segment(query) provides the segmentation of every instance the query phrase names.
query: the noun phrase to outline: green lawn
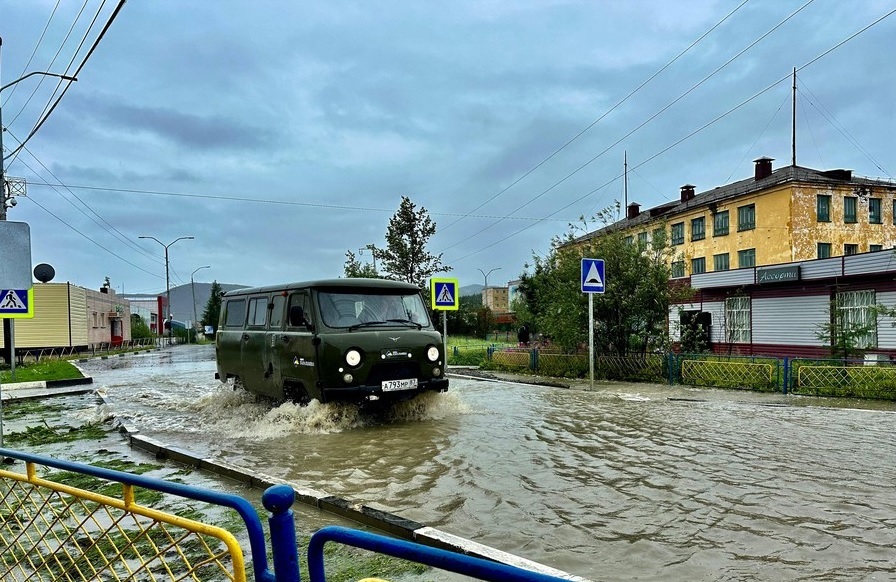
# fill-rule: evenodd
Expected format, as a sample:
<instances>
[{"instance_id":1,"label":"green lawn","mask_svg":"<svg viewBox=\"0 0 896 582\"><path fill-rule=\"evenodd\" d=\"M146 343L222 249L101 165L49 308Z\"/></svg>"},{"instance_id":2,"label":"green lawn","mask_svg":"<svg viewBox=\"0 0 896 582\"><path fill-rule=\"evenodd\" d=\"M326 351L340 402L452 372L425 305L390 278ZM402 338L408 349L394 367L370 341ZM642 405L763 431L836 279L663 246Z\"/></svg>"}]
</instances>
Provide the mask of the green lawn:
<instances>
[{"instance_id":1,"label":"green lawn","mask_svg":"<svg viewBox=\"0 0 896 582\"><path fill-rule=\"evenodd\" d=\"M15 370L16 376L15 380L12 379L11 372L9 366L4 365L0 366L0 383L6 384L14 382L45 381L83 378L83 376L74 365L67 361L63 360L46 360L38 363L30 363L23 365L17 365Z\"/></svg>"}]
</instances>

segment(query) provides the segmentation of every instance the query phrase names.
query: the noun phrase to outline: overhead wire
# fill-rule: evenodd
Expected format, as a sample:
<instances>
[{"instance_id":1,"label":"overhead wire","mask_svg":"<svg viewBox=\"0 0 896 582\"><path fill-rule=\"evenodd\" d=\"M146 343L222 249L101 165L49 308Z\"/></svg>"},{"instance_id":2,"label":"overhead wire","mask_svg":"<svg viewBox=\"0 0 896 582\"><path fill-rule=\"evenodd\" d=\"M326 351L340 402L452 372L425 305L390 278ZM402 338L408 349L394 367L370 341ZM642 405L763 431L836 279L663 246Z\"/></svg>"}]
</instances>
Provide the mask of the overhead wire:
<instances>
[{"instance_id":1,"label":"overhead wire","mask_svg":"<svg viewBox=\"0 0 896 582\"><path fill-rule=\"evenodd\" d=\"M887 176L892 178L892 175L883 168L878 161L873 158L870 154L849 132L824 105L817 96L814 95L807 85L799 78L797 79L798 85L809 95L808 103L815 109L850 143L876 167Z\"/></svg>"},{"instance_id":2,"label":"overhead wire","mask_svg":"<svg viewBox=\"0 0 896 582\"><path fill-rule=\"evenodd\" d=\"M465 218L472 216L477 211L504 193L530 175L565 149L593 127L622 105L649 83L667 69L744 6L751 0L743 0L739 5L695 40L666 64L646 79L609 109L544 159L497 193L475 208L468 214L463 215L457 220L441 228L442 232Z\"/></svg>"},{"instance_id":3,"label":"overhead wire","mask_svg":"<svg viewBox=\"0 0 896 582\"><path fill-rule=\"evenodd\" d=\"M56 53L47 66L48 69L52 67L61 53L81 16L89 1L85 0L75 19L69 28ZM41 86L47 78L42 76L38 81L31 93L17 113L13 116L12 120L7 123L7 126L11 126L18 118L22 114Z\"/></svg>"},{"instance_id":4,"label":"overhead wire","mask_svg":"<svg viewBox=\"0 0 896 582\"><path fill-rule=\"evenodd\" d=\"M73 76L77 77L94 52L119 13L126 0L119 0L118 4L89 50L75 72ZM71 85L72 81L69 81L56 100L34 127L24 140L8 157L13 156L24 147L46 121L58 105Z\"/></svg>"},{"instance_id":5,"label":"overhead wire","mask_svg":"<svg viewBox=\"0 0 896 582\"><path fill-rule=\"evenodd\" d=\"M39 38L29 58L23 67L19 75L20 78L25 75L39 48L58 8L61 0L57 0L55 5ZM19 86L15 84L10 92L9 96L7 97L7 101L13 97ZM0 100L0 104L3 104L2 100Z\"/></svg>"},{"instance_id":6,"label":"overhead wire","mask_svg":"<svg viewBox=\"0 0 896 582\"><path fill-rule=\"evenodd\" d=\"M636 165L631 169L636 169L644 165L709 127L730 114L756 99L784 81L791 78L791 74L789 73L748 98L666 147ZM884 20L896 13L895 8L808 61L801 66L796 68L798 72L812 65L832 52ZM448 262L450 264L466 259L518 235L538 224L533 223L490 244ZM547 215L548 218L574 205L609 185L623 175L619 174L602 185L588 192L562 207Z\"/></svg>"},{"instance_id":7,"label":"overhead wire","mask_svg":"<svg viewBox=\"0 0 896 582\"><path fill-rule=\"evenodd\" d=\"M539 199L590 165L635 133L647 125L713 77L726 67L790 20L816 0L809 0L765 33L744 48L673 100L607 147L545 190L511 212L511 215ZM442 253L472 239L497 225L500 221L493 223L466 237L442 249Z\"/></svg>"},{"instance_id":8,"label":"overhead wire","mask_svg":"<svg viewBox=\"0 0 896 582\"><path fill-rule=\"evenodd\" d=\"M158 257L150 253L134 242L99 214L72 191L63 185L59 186L64 188L79 202L97 218L95 218L86 212L80 207L65 196L55 187L50 187L71 205L85 216L94 222L98 226L120 241L148 257L155 259ZM22 150L27 152L45 171L58 181L58 177L29 149L26 147ZM19 142L18 138L13 134L7 130L7 133L14 139ZM32 169L35 175L40 179L40 175ZM32 167L25 165L30 169Z\"/></svg>"}]
</instances>

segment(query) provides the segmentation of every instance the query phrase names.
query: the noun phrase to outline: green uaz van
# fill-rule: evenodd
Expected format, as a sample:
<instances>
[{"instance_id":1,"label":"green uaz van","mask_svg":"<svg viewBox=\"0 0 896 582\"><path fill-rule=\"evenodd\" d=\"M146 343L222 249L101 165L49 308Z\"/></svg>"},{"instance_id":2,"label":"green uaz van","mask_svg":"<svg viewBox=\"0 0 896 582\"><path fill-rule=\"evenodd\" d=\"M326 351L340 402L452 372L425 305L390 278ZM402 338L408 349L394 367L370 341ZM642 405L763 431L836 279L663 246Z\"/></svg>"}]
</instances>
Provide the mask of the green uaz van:
<instances>
[{"instance_id":1,"label":"green uaz van","mask_svg":"<svg viewBox=\"0 0 896 582\"><path fill-rule=\"evenodd\" d=\"M233 290L223 295L220 320L216 338L217 378L223 381L232 380L254 393L304 404L315 398L320 402L343 401L404 400L426 391L446 391L448 387L441 335L433 326L418 287L407 283L375 279L346 278Z\"/></svg>"}]
</instances>

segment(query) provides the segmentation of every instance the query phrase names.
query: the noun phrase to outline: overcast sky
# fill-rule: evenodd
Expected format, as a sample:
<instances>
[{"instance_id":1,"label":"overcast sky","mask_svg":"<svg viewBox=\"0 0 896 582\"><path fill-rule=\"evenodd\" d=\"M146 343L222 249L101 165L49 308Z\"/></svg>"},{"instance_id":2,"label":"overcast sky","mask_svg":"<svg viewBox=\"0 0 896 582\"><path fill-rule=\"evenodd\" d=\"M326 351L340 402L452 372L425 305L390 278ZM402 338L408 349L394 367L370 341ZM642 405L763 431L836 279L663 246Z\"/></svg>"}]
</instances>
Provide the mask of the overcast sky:
<instances>
[{"instance_id":1,"label":"overcast sky","mask_svg":"<svg viewBox=\"0 0 896 582\"><path fill-rule=\"evenodd\" d=\"M820 169L847 168L866 176L892 178L896 172L894 129L896 29L896 1L580 1L477 0L452 2L132 0L126 3L49 118L14 158L6 159L7 175L27 179L28 192L7 218L31 224L33 263L51 263L57 280L97 289L107 276L118 293L161 292L165 287L164 247L140 236L154 236L164 244L189 235L169 248L172 285L198 281L260 285L342 275L346 251L384 245L385 229L403 194L430 213L439 228L429 245L463 284L501 284L517 278L534 254L547 254L552 237L567 232L569 223L623 200L623 153L628 157L628 198L646 208L678 198L680 185L691 183L700 192L752 175L752 159L773 156L776 168L791 163L791 70L798 67L797 164ZM35 70L62 73L78 68L118 1L0 0L0 85ZM32 77L2 92L4 156L20 145L53 98L56 79Z\"/></svg>"}]
</instances>

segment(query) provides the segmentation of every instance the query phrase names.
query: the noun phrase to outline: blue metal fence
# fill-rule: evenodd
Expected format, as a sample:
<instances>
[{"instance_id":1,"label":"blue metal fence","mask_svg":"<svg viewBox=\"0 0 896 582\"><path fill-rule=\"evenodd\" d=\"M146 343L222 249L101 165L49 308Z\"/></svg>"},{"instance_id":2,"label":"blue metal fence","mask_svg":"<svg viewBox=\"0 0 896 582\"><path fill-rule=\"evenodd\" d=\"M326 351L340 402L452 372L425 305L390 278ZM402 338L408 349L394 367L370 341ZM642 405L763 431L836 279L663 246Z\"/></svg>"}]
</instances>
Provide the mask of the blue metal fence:
<instances>
[{"instance_id":1,"label":"blue metal fence","mask_svg":"<svg viewBox=\"0 0 896 582\"><path fill-rule=\"evenodd\" d=\"M262 495L262 503L270 513L268 520L273 571L268 566L265 533L256 509L245 498L138 475L1 448L0 457L25 462L25 473L0 468L0 576L4 580L40 581L61 579L76 582L100 579L120 580L144 577L155 580L247 579L242 553L231 533L218 527L144 507L135 502L135 487L234 509L245 523L255 582L300 582L300 559L292 507L296 496L294 489L286 484L271 486ZM324 543L331 542L344 544L482 580L520 582L559 582L564 579L528 569L344 527L325 527L312 536L307 552L310 581L325 582ZM122 485L122 499L73 487L37 474L40 466L80 474ZM187 535L171 534L174 528L185 530ZM178 556L177 565L171 567L171 556Z\"/></svg>"}]
</instances>

